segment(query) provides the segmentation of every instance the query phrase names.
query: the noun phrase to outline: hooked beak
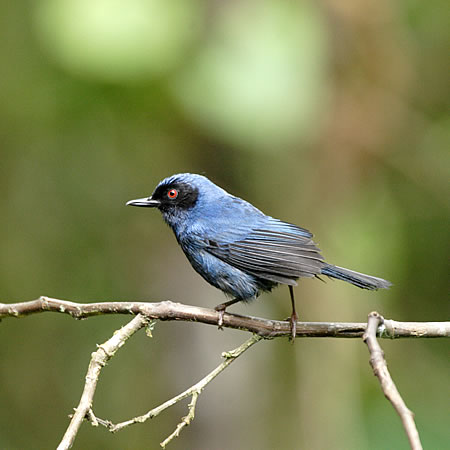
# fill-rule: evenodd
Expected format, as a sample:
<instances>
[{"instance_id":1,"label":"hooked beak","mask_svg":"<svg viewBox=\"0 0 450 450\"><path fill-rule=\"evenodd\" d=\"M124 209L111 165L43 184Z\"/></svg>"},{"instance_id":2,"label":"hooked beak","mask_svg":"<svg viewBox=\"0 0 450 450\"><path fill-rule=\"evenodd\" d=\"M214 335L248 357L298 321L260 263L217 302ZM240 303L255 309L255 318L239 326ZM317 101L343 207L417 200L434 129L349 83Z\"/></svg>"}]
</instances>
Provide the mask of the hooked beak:
<instances>
[{"instance_id":1,"label":"hooked beak","mask_svg":"<svg viewBox=\"0 0 450 450\"><path fill-rule=\"evenodd\" d=\"M128 201L126 204L127 206L148 207L159 207L161 203L159 200L155 200L150 197L146 198L142 198Z\"/></svg>"}]
</instances>

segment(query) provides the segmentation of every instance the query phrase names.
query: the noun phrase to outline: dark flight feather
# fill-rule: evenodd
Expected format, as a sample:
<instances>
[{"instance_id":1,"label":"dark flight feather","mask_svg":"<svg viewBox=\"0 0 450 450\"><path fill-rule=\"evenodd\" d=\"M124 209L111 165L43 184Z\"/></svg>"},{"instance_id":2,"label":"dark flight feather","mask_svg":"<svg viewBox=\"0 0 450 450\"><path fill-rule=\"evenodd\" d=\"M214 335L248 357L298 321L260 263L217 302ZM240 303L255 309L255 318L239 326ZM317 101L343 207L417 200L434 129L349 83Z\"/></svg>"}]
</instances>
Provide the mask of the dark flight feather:
<instances>
[{"instance_id":1,"label":"dark flight feather","mask_svg":"<svg viewBox=\"0 0 450 450\"><path fill-rule=\"evenodd\" d=\"M284 228L292 232L255 229L245 238L234 242L207 247L207 251L223 261L239 269L263 279L283 284L296 285L295 280L300 277L312 277L321 273L322 268L326 265L316 246L311 239L311 234L306 230L298 228L293 225L283 223Z\"/></svg>"}]
</instances>

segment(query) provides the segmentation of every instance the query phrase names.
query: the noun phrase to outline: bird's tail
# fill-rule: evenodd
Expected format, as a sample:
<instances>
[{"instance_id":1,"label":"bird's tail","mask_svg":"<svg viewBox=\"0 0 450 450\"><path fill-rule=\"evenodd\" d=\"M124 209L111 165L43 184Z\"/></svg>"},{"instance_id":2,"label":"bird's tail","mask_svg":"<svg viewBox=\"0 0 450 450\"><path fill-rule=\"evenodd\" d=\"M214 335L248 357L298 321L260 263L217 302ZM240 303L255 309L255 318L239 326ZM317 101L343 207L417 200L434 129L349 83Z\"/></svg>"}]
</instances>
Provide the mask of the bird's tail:
<instances>
[{"instance_id":1,"label":"bird's tail","mask_svg":"<svg viewBox=\"0 0 450 450\"><path fill-rule=\"evenodd\" d=\"M391 284L389 281L379 278L360 273L347 269L332 265L327 265L321 270L321 274L325 275L329 277L348 282L362 289L375 290L382 288L385 289L389 288Z\"/></svg>"}]
</instances>

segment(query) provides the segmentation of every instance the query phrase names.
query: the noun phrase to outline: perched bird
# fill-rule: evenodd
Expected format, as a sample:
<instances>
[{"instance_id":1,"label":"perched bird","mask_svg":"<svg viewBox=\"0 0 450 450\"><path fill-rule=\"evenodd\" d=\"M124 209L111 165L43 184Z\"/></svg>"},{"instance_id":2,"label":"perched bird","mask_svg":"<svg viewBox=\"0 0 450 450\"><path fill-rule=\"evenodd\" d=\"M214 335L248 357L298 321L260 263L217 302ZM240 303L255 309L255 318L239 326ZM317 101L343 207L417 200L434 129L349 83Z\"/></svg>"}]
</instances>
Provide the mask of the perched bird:
<instances>
[{"instance_id":1,"label":"perched bird","mask_svg":"<svg viewBox=\"0 0 450 450\"><path fill-rule=\"evenodd\" d=\"M383 279L363 274L326 263L308 230L266 215L258 209L243 199L231 195L202 175L183 173L166 178L159 183L150 197L128 201L127 205L143 207L154 207L160 210L166 223L171 227L179 244L193 267L208 283L221 290L232 299L215 307L219 314L219 328L223 323L223 316L227 307L240 301L248 301L257 297L261 292L270 291L279 284L285 284L289 286L292 309L290 320L292 340L296 334L297 316L293 291L297 279L304 277L318 277L322 275L345 281L363 289L375 290L389 287L391 283Z\"/></svg>"}]
</instances>

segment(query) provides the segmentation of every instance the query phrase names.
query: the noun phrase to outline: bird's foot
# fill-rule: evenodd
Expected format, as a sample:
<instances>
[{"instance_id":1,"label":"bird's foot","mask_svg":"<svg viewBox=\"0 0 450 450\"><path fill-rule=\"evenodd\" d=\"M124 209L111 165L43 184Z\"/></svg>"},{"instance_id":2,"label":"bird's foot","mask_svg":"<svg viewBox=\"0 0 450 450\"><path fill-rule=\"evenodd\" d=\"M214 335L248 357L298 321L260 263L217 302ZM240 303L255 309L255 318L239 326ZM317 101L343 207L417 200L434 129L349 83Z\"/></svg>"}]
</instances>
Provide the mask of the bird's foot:
<instances>
[{"instance_id":1,"label":"bird's foot","mask_svg":"<svg viewBox=\"0 0 450 450\"><path fill-rule=\"evenodd\" d=\"M226 305L224 304L219 304L221 305L217 305L214 309L219 313L218 318L218 328L219 330L223 330L223 319L226 308Z\"/></svg>"},{"instance_id":2,"label":"bird's foot","mask_svg":"<svg viewBox=\"0 0 450 450\"><path fill-rule=\"evenodd\" d=\"M290 325L291 335L289 338L290 342L294 343L294 342L296 335L297 327L297 323L298 317L296 313L292 313L292 314L289 319Z\"/></svg>"},{"instance_id":3,"label":"bird's foot","mask_svg":"<svg viewBox=\"0 0 450 450\"><path fill-rule=\"evenodd\" d=\"M218 327L221 331L223 328L223 321L225 310L230 306L242 300L238 299L234 299L229 301L222 303L218 305L214 308L219 314L218 321Z\"/></svg>"}]
</instances>

